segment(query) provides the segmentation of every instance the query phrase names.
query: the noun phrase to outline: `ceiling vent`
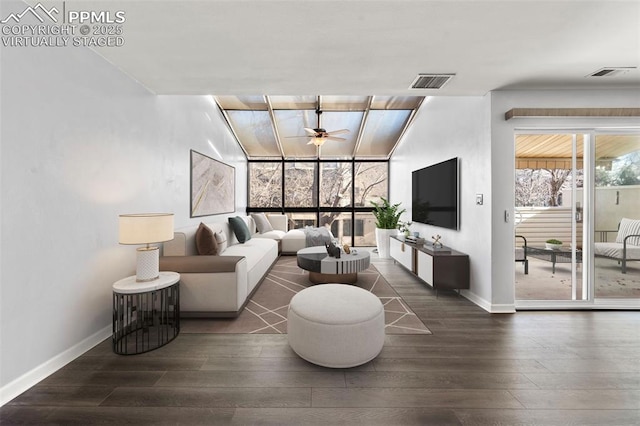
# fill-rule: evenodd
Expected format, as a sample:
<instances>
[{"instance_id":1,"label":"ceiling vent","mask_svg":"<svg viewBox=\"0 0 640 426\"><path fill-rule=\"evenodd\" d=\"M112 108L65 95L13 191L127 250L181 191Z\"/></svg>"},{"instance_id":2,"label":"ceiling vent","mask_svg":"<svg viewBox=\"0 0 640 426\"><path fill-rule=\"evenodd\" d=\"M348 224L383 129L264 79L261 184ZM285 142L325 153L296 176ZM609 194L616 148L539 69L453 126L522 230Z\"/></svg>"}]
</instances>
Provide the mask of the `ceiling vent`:
<instances>
[{"instance_id":1,"label":"ceiling vent","mask_svg":"<svg viewBox=\"0 0 640 426\"><path fill-rule=\"evenodd\" d=\"M637 67L605 67L593 73L588 75L588 77L612 77L624 74L631 70Z\"/></svg>"},{"instance_id":2,"label":"ceiling vent","mask_svg":"<svg viewBox=\"0 0 640 426\"><path fill-rule=\"evenodd\" d=\"M439 89L443 87L455 74L418 74L418 75L413 82L410 87L412 89Z\"/></svg>"}]
</instances>

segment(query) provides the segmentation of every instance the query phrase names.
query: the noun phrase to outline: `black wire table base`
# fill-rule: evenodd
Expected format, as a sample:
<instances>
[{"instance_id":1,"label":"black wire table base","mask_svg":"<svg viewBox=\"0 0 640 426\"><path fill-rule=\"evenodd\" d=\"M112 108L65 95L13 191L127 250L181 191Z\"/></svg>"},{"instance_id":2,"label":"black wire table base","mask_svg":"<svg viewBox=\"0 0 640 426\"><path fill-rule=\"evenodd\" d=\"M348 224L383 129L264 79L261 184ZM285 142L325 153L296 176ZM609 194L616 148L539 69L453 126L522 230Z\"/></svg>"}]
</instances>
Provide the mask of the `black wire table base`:
<instances>
[{"instance_id":1,"label":"black wire table base","mask_svg":"<svg viewBox=\"0 0 640 426\"><path fill-rule=\"evenodd\" d=\"M113 351L118 354L127 355L144 353L158 348L168 343L178 336L180 330L179 305L180 294L179 287L179 282L158 290L131 294L113 293Z\"/></svg>"}]
</instances>

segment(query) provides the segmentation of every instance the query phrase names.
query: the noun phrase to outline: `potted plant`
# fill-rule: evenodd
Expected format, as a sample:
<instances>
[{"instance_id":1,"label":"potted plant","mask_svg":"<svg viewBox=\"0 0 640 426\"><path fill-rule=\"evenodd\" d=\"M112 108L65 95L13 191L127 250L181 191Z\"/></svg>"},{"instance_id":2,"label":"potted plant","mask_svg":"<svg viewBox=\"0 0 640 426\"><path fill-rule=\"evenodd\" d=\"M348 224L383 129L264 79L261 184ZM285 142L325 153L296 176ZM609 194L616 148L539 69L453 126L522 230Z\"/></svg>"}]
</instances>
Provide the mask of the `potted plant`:
<instances>
[{"instance_id":1,"label":"potted plant","mask_svg":"<svg viewBox=\"0 0 640 426\"><path fill-rule=\"evenodd\" d=\"M388 200L381 196L381 204L372 201L370 202L374 207L373 215L376 219L376 242L379 258L389 258L389 239L391 235L397 234L398 224L400 217L407 209L400 209L400 203L394 204L390 204Z\"/></svg>"},{"instance_id":2,"label":"potted plant","mask_svg":"<svg viewBox=\"0 0 640 426\"><path fill-rule=\"evenodd\" d=\"M550 239L545 242L545 248L549 249L556 250L560 249L563 243L562 242L562 241L555 239Z\"/></svg>"}]
</instances>

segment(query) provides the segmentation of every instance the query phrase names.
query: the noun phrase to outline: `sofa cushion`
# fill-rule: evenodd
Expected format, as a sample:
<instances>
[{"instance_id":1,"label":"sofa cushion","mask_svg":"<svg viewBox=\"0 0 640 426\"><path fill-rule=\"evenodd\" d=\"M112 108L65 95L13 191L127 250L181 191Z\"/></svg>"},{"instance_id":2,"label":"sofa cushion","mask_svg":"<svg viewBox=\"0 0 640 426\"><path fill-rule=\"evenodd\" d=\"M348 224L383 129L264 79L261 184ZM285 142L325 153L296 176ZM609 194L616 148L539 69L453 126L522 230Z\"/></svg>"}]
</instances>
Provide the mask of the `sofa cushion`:
<instances>
[{"instance_id":1,"label":"sofa cushion","mask_svg":"<svg viewBox=\"0 0 640 426\"><path fill-rule=\"evenodd\" d=\"M616 259L624 259L625 255L623 251L623 247L622 243L613 243L609 242L601 243L599 242L594 244L594 255L599 256L608 257ZM629 260L640 260L640 247L633 245L627 244L626 259Z\"/></svg>"},{"instance_id":2,"label":"sofa cushion","mask_svg":"<svg viewBox=\"0 0 640 426\"><path fill-rule=\"evenodd\" d=\"M207 226L201 222L196 233L196 245L197 251L199 255L218 255L218 244L213 231Z\"/></svg>"},{"instance_id":3,"label":"sofa cushion","mask_svg":"<svg viewBox=\"0 0 640 426\"><path fill-rule=\"evenodd\" d=\"M251 213L251 217L252 217L254 221L258 231L261 234L268 232L273 231L273 228L267 217L264 213Z\"/></svg>"},{"instance_id":4,"label":"sofa cushion","mask_svg":"<svg viewBox=\"0 0 640 426\"><path fill-rule=\"evenodd\" d=\"M277 244L274 240L263 238L252 238L252 239L243 244L236 244L229 246L224 256L243 256L246 258L247 266L247 271L251 271L258 263L267 262L266 264L270 265L273 261L269 256L269 251L275 247L276 255L277 258Z\"/></svg>"},{"instance_id":5,"label":"sofa cushion","mask_svg":"<svg viewBox=\"0 0 640 426\"><path fill-rule=\"evenodd\" d=\"M619 243L623 243L625 238L630 235L640 235L640 220L635 220L626 218L622 218L618 231L616 242ZM640 237L632 237L627 240L627 244L630 244L640 246Z\"/></svg>"},{"instance_id":6,"label":"sofa cushion","mask_svg":"<svg viewBox=\"0 0 640 426\"><path fill-rule=\"evenodd\" d=\"M238 242L242 244L251 239L251 234L247 225L245 221L241 217L237 216L235 217L230 217L228 220L238 241Z\"/></svg>"},{"instance_id":7,"label":"sofa cushion","mask_svg":"<svg viewBox=\"0 0 640 426\"><path fill-rule=\"evenodd\" d=\"M260 234L257 234L252 237L254 238L264 238L276 240L280 240L287 234L283 231L277 230L274 230Z\"/></svg>"}]
</instances>

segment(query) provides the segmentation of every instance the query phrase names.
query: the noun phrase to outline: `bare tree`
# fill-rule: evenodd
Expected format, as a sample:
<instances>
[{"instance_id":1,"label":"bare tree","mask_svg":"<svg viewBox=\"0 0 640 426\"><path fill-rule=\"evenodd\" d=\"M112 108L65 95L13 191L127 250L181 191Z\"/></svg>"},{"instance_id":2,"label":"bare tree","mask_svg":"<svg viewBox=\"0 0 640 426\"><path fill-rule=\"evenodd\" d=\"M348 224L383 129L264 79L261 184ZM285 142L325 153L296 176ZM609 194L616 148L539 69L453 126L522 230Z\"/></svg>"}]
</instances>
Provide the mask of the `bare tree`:
<instances>
[{"instance_id":1,"label":"bare tree","mask_svg":"<svg viewBox=\"0 0 640 426\"><path fill-rule=\"evenodd\" d=\"M561 169L543 169L550 175L548 183L549 187L549 193L548 206L559 206L559 195L561 191L562 187L567 179L571 174L571 170Z\"/></svg>"},{"instance_id":2,"label":"bare tree","mask_svg":"<svg viewBox=\"0 0 640 426\"><path fill-rule=\"evenodd\" d=\"M520 207L527 206L556 206L560 205L559 199L563 186L571 175L571 171L562 169L520 169L516 170L515 181L515 190L516 206Z\"/></svg>"},{"instance_id":3,"label":"bare tree","mask_svg":"<svg viewBox=\"0 0 640 426\"><path fill-rule=\"evenodd\" d=\"M249 206L254 207L316 207L316 198L319 190L320 197L319 201L320 207L339 208L352 206L369 207L369 200L376 200L387 195L386 185L387 179L387 164L383 162L356 162L352 173L352 162L318 163L285 163L285 181L282 182L282 163L278 162L271 163L251 163L250 168L249 191ZM323 214L322 224L331 224L339 212ZM285 187L285 197L284 204L281 196L283 183ZM352 198L352 190L355 184L355 200ZM317 174L315 167L319 164L321 168ZM315 180L319 177L319 183Z\"/></svg>"}]
</instances>

